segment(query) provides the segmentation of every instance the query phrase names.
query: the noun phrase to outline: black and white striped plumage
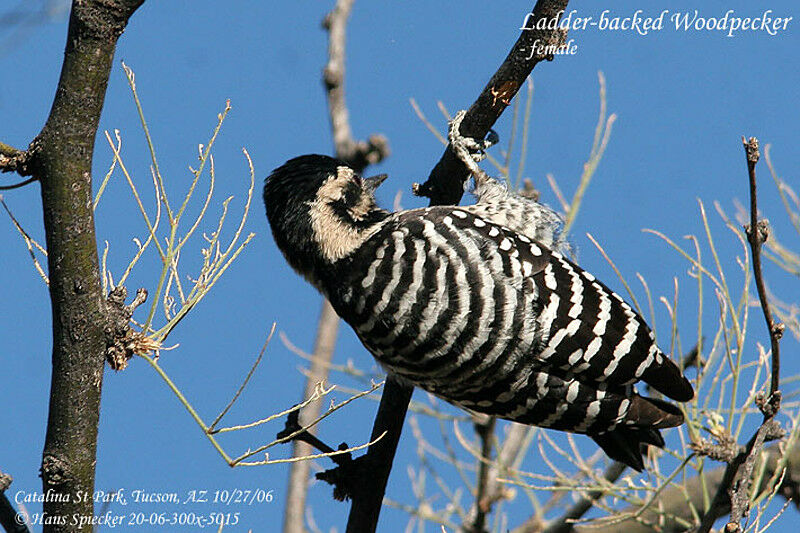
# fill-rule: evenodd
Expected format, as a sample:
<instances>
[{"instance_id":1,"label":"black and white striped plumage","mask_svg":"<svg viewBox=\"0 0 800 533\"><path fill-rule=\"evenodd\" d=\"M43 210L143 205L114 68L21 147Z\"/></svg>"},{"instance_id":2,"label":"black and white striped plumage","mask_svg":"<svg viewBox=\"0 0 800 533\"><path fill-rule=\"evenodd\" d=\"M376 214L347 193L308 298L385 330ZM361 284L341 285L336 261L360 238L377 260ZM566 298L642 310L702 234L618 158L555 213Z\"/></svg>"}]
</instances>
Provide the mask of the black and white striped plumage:
<instances>
[{"instance_id":1,"label":"black and white striped plumage","mask_svg":"<svg viewBox=\"0 0 800 533\"><path fill-rule=\"evenodd\" d=\"M521 209L537 209L537 205L498 189L478 194L478 202L470 207L441 206L390 213L375 206L373 190L382 179L362 179L342 162L325 156L313 155L295 158L273 172L263 190L267 214L276 242L290 264L328 297L338 314L351 325L367 349L390 372L458 406L522 423L590 435L613 458L642 470L641 444L664 445L658 430L683 423L682 411L670 403L637 395L631 385L641 380L674 400L689 401L694 390L677 367L656 346L653 335L641 317L615 293L549 246L559 247L558 235L542 236L542 225Z\"/></svg>"}]
</instances>

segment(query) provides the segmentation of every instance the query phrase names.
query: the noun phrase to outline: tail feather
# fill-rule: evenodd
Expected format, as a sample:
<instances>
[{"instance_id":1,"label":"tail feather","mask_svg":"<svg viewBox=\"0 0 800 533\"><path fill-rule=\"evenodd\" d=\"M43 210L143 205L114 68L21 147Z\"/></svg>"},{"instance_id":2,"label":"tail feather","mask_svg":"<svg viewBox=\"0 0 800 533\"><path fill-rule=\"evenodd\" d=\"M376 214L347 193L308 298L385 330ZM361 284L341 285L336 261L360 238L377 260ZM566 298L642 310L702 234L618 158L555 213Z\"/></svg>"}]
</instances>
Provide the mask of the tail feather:
<instances>
[{"instance_id":1,"label":"tail feather","mask_svg":"<svg viewBox=\"0 0 800 533\"><path fill-rule=\"evenodd\" d=\"M661 429L679 426L684 423L684 416L680 409L675 405L663 400L636 395L630 398L631 403L626 416L622 423L642 428L645 427L650 427L654 429Z\"/></svg>"},{"instance_id":2,"label":"tail feather","mask_svg":"<svg viewBox=\"0 0 800 533\"><path fill-rule=\"evenodd\" d=\"M664 441L658 430L654 429L620 426L611 431L600 434L590 435L593 439L611 459L621 462L640 472L644 470L643 451L645 443L663 448Z\"/></svg>"},{"instance_id":3,"label":"tail feather","mask_svg":"<svg viewBox=\"0 0 800 533\"><path fill-rule=\"evenodd\" d=\"M666 445L659 430L680 425L684 422L684 416L678 407L663 400L635 395L630 398L631 404L624 420L616 427L610 431L590 435L610 458L623 463L638 471L644 470L643 452L646 444L662 448Z\"/></svg>"},{"instance_id":4,"label":"tail feather","mask_svg":"<svg viewBox=\"0 0 800 533\"><path fill-rule=\"evenodd\" d=\"M664 362L659 365L652 365L642 374L642 379L656 390L674 400L682 402L690 401L694 396L694 391L690 381L683 376L681 370L671 361L665 357Z\"/></svg>"}]
</instances>

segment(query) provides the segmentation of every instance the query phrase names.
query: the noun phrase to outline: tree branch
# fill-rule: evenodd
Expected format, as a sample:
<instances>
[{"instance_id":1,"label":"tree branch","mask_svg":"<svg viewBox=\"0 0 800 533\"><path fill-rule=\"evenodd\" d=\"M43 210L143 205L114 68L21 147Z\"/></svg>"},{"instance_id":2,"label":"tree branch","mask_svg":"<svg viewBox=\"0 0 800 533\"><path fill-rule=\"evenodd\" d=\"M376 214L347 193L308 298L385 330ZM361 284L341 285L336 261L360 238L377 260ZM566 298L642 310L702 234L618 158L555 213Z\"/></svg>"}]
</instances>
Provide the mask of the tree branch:
<instances>
[{"instance_id":1,"label":"tree branch","mask_svg":"<svg viewBox=\"0 0 800 533\"><path fill-rule=\"evenodd\" d=\"M346 530L347 533L367 533L375 531L382 504L383 498L399 440L408 406L413 392L413 388L398 381L394 375L390 374L387 378L376 418L373 427L371 441L376 439L385 432L385 436L368 450L367 454L363 457L365 475L354 496Z\"/></svg>"},{"instance_id":2,"label":"tree branch","mask_svg":"<svg viewBox=\"0 0 800 533\"><path fill-rule=\"evenodd\" d=\"M129 19L144 0L74 0L72 7L61 74L52 107L46 123L26 152L26 171L40 182L48 258L53 335L52 372L48 420L41 470L44 493L49 490L63 494L93 493L102 378L107 344L107 310L101 285L92 204L91 172L94 143L116 45ZM52 516L93 516L93 500L69 497L67 501L45 501L43 507L44 514ZM74 525L45 525L45 531L76 531ZM80 529L91 533L91 523Z\"/></svg>"},{"instance_id":3,"label":"tree branch","mask_svg":"<svg viewBox=\"0 0 800 533\"><path fill-rule=\"evenodd\" d=\"M496 469L491 463L492 444L496 422L496 417L480 415L475 415L474 422L474 427L481 443L481 460L478 468L475 497L474 513L471 513L471 520L465 522L464 531L468 533L484 533L486 529L486 518L491 509L492 497L499 493L491 494L490 475Z\"/></svg>"},{"instance_id":4,"label":"tree branch","mask_svg":"<svg viewBox=\"0 0 800 533\"><path fill-rule=\"evenodd\" d=\"M347 163L359 173L363 171L366 166L379 163L390 154L388 140L382 135L373 133L366 142L354 140L349 121L349 114L345 99L345 67L346 27L354 0L337 0L333 10L323 19L323 27L329 31L328 61L323 71L323 79L326 91L336 156Z\"/></svg>"},{"instance_id":5,"label":"tree branch","mask_svg":"<svg viewBox=\"0 0 800 533\"><path fill-rule=\"evenodd\" d=\"M779 341L783 332L783 324L776 324L773 319L763 279L760 257L761 247L768 237L769 229L767 221L758 219L757 194L755 167L760 157L758 140L754 137L747 140L742 137L747 162L750 194L750 211L751 222L745 229L751 249L754 278L771 342L772 372L769 398L760 394L756 396L756 403L763 415L763 422L748 442L744 451L738 454L726 467L722 480L715 494L710 507L702 518L698 533L708 533L716 520L726 512L729 505L731 515L725 529L726 533L738 533L741 529L740 522L749 510L749 499L751 479L756 460L761 453L765 442L783 437L784 433L780 425L774 420L780 408L781 398L779 387L780 362Z\"/></svg>"},{"instance_id":6,"label":"tree branch","mask_svg":"<svg viewBox=\"0 0 800 533\"><path fill-rule=\"evenodd\" d=\"M570 533L573 529L573 522L581 518L593 507L595 502L604 495L604 491L592 491L575 503L560 517L545 529L543 533ZM626 469L628 467L623 463L614 461L608 466L604 474L604 478L610 483L615 483Z\"/></svg>"},{"instance_id":7,"label":"tree branch","mask_svg":"<svg viewBox=\"0 0 800 533\"><path fill-rule=\"evenodd\" d=\"M333 353L338 332L339 318L328 301L323 299L322 309L318 325L310 371L307 377L303 399L308 399L315 391L317 384L327 379L329 366ZM284 514L283 533L305 533L304 516L309 477L309 461L299 461L291 464ZM299 412L299 425L304 428L319 417L321 406L321 402L312 402ZM311 445L299 439L293 439L293 458L311 455Z\"/></svg>"},{"instance_id":8,"label":"tree branch","mask_svg":"<svg viewBox=\"0 0 800 533\"><path fill-rule=\"evenodd\" d=\"M566 32L558 29L528 29L523 32L511 49L506 58L467 112L460 130L462 136L480 139L484 138L510 102L536 65L543 60L552 60L554 55L540 53L547 45L558 46L564 43ZM470 174L448 144L443 155L431 172L425 183L415 187L415 193L430 199L432 205L457 204L463 194L464 184ZM560 18L567 6L568 0L538 0L525 26L533 28L547 25L539 22Z\"/></svg>"},{"instance_id":9,"label":"tree branch","mask_svg":"<svg viewBox=\"0 0 800 533\"><path fill-rule=\"evenodd\" d=\"M691 508L702 508L706 492L721 491L725 495L724 482L726 468L721 467L692 478L683 483L667 487L638 518L611 522L604 524L599 522L583 525L573 525L575 533L652 533L653 529L652 524L659 524L660 533L683 533L686 529L685 524L694 522L695 518ZM798 509L800 500L800 444L784 452L778 444L767 448L763 458L766 462L764 474L759 476L761 483L756 492L762 492L769 489L768 484L781 464L781 459L785 453L786 471L778 493L784 497L793 501ZM724 515L730 511L730 500L723 499L712 504L717 517ZM634 507L621 510L619 514L635 514L639 509Z\"/></svg>"},{"instance_id":10,"label":"tree branch","mask_svg":"<svg viewBox=\"0 0 800 533\"><path fill-rule=\"evenodd\" d=\"M29 176L30 172L27 165L28 153L0 142L0 173L15 172L22 176ZM17 186L12 186L2 188L6 190L13 188Z\"/></svg>"},{"instance_id":11,"label":"tree branch","mask_svg":"<svg viewBox=\"0 0 800 533\"><path fill-rule=\"evenodd\" d=\"M483 491L482 501L486 504L492 504L506 497L507 492L505 484L497 481L504 473L504 469L512 466L518 459L523 451L526 438L532 427L519 424L510 424L496 459L490 466ZM477 499L470 509L464 522L466 524L474 524L480 511L481 499Z\"/></svg>"},{"instance_id":12,"label":"tree branch","mask_svg":"<svg viewBox=\"0 0 800 533\"><path fill-rule=\"evenodd\" d=\"M0 525L6 533L30 533L30 531L25 523L21 520L21 516L14 507L10 500L6 497L5 492L9 487L13 480L11 476L0 471Z\"/></svg>"},{"instance_id":13,"label":"tree branch","mask_svg":"<svg viewBox=\"0 0 800 533\"><path fill-rule=\"evenodd\" d=\"M775 398L776 393L779 394L780 366L780 349L779 342L783 334L784 324L776 324L773 318L763 278L760 251L769 234L769 225L767 221L758 219L757 190L755 167L760 157L758 140L754 137L747 140L742 138L747 160L749 181L751 222L746 231L751 249L754 277L761 306L770 338L772 367L770 393L769 401L778 403L772 406L776 411L780 406L780 398Z\"/></svg>"}]
</instances>

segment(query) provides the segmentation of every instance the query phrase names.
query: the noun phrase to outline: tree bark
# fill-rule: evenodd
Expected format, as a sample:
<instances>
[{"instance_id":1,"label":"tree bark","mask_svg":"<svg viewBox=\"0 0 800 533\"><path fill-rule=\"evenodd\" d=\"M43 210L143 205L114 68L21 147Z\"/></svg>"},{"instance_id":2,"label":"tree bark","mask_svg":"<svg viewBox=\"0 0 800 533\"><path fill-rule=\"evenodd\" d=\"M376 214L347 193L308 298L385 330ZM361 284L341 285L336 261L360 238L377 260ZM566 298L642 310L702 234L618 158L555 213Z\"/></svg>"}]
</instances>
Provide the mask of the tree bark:
<instances>
[{"instance_id":1,"label":"tree bark","mask_svg":"<svg viewBox=\"0 0 800 533\"><path fill-rule=\"evenodd\" d=\"M94 489L97 437L103 372L107 342L105 296L102 291L93 215L91 171L94 144L117 41L131 16L145 0L74 0L70 16L63 65L53 104L46 124L27 150L26 161L30 174L40 182L49 274L53 340L50 403L41 471L44 492L51 491L64 497L44 502L44 512L54 523L44 525L44 531L92 531L91 524L80 528L70 524L73 517L91 517L94 512L91 495Z\"/></svg>"}]
</instances>

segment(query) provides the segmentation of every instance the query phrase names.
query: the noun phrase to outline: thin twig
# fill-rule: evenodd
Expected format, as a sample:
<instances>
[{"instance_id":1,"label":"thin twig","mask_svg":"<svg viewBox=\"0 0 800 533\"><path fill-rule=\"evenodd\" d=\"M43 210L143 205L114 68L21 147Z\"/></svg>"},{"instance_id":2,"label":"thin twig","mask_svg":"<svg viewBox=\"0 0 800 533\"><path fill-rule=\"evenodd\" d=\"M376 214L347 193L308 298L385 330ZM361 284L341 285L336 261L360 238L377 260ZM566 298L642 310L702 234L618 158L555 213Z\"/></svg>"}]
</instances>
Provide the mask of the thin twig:
<instances>
[{"instance_id":1,"label":"thin twig","mask_svg":"<svg viewBox=\"0 0 800 533\"><path fill-rule=\"evenodd\" d=\"M779 424L774 420L780 408L781 394L779 390L780 364L779 341L783 332L783 325L774 323L763 279L760 257L761 247L768 237L769 227L767 221L758 219L757 194L755 167L760 157L758 141L755 137L748 139L742 138L747 161L750 197L750 225L745 228L752 255L753 272L762 309L768 329L771 344L772 372L769 397L757 396L756 403L763 415L763 422L748 442L744 451L734 458L726 467L722 481L715 494L711 506L702 518L697 533L708 533L716 519L721 515L720 510L730 501L731 516L725 529L726 533L738 533L741 529L740 522L749 510L750 484L756 460L761 454L765 442L783 436L783 431Z\"/></svg>"},{"instance_id":2,"label":"thin twig","mask_svg":"<svg viewBox=\"0 0 800 533\"><path fill-rule=\"evenodd\" d=\"M780 358L779 341L782 336L784 328L783 324L776 324L773 318L762 274L760 251L769 234L769 226L766 220L758 221L757 192L755 166L760 157L757 138L746 139L742 138L746 153L748 167L750 198L750 210L751 222L746 231L752 254L753 272L762 310L769 333L771 346L772 370L770 392L771 398L778 392L780 376ZM776 409L779 408L780 399L771 399L778 402Z\"/></svg>"},{"instance_id":3,"label":"thin twig","mask_svg":"<svg viewBox=\"0 0 800 533\"><path fill-rule=\"evenodd\" d=\"M35 254L34 247L46 257L47 257L47 252L41 245L31 238L25 230L21 226L0 194L0 202L10 218L13 224L25 242L35 268L46 285L49 285L49 279Z\"/></svg>"},{"instance_id":4,"label":"thin twig","mask_svg":"<svg viewBox=\"0 0 800 533\"><path fill-rule=\"evenodd\" d=\"M601 497L607 494L608 490L598 490L589 492L578 501L571 506L563 515L549 525L544 531L544 533L569 533L573 528L573 522L582 517L591 509L596 501ZM605 480L612 484L622 475L626 468L625 464L618 462L613 462L607 468L603 476Z\"/></svg>"},{"instance_id":5,"label":"thin twig","mask_svg":"<svg viewBox=\"0 0 800 533\"><path fill-rule=\"evenodd\" d=\"M383 135L372 134L366 142L354 140L345 95L346 27L354 0L337 0L333 10L323 19L323 26L328 32L328 60L323 71L323 75L336 157L346 162L361 173L367 165L378 163L390 154L388 140ZM305 388L305 398L313 393L316 384L325 381L328 376L338 331L339 319L329 302L324 301L318 325L313 357ZM283 528L283 533L300 533L304 531L304 513L309 474L309 462L294 463L290 470ZM312 404L300 413L301 422L307 422L318 417L320 409L319 404ZM307 456L310 449L307 442L294 440L293 456Z\"/></svg>"},{"instance_id":6,"label":"thin twig","mask_svg":"<svg viewBox=\"0 0 800 533\"><path fill-rule=\"evenodd\" d=\"M276 324L274 321L266 340L257 358L245 378L243 382L231 400L209 426L208 431L213 432L216 426L222 419L225 415L232 407L248 383L262 359L268 345L275 331Z\"/></svg>"},{"instance_id":7,"label":"thin twig","mask_svg":"<svg viewBox=\"0 0 800 533\"><path fill-rule=\"evenodd\" d=\"M11 190L19 188L29 184L38 180L36 177L32 177L20 182L12 185L0 186L0 190Z\"/></svg>"}]
</instances>

